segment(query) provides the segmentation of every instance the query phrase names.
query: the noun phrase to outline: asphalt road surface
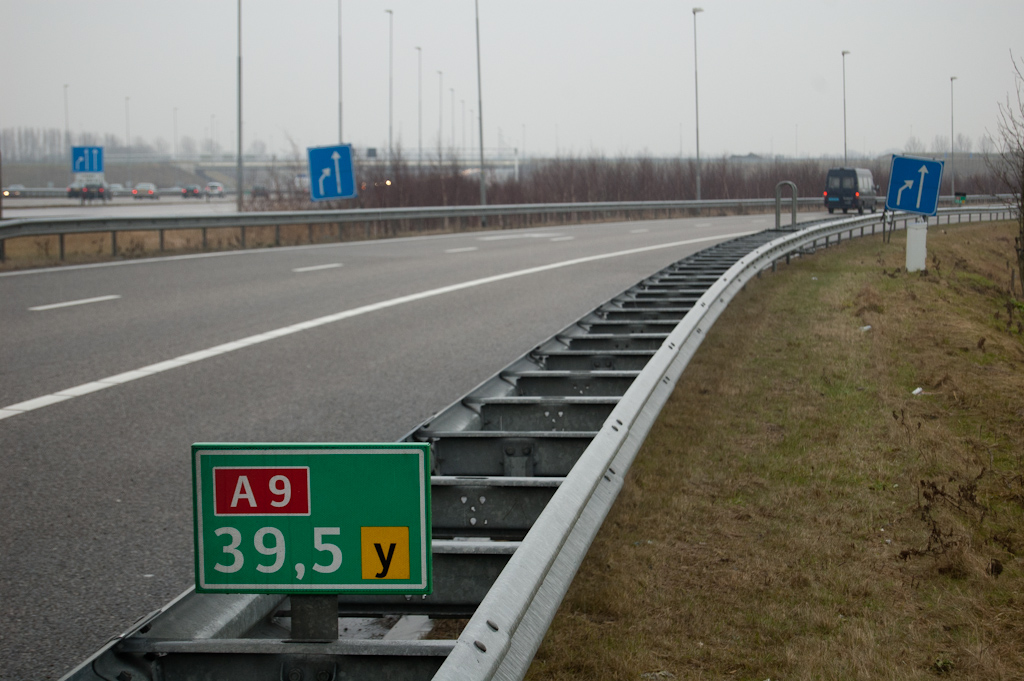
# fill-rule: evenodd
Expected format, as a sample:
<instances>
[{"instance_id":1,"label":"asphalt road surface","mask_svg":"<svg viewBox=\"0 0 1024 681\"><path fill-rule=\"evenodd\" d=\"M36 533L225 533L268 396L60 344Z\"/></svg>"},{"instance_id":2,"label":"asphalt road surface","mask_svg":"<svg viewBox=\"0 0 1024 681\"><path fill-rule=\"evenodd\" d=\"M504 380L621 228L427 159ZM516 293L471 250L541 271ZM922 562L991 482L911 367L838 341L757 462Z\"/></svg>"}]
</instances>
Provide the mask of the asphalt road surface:
<instances>
[{"instance_id":1,"label":"asphalt road surface","mask_svg":"<svg viewBox=\"0 0 1024 681\"><path fill-rule=\"evenodd\" d=\"M206 254L0 274L0 679L58 678L137 619L178 595L193 583L190 444L203 441L328 442L393 441L540 342L647 275L716 241L771 227L772 215L760 215L591 225Z\"/></svg>"}]
</instances>

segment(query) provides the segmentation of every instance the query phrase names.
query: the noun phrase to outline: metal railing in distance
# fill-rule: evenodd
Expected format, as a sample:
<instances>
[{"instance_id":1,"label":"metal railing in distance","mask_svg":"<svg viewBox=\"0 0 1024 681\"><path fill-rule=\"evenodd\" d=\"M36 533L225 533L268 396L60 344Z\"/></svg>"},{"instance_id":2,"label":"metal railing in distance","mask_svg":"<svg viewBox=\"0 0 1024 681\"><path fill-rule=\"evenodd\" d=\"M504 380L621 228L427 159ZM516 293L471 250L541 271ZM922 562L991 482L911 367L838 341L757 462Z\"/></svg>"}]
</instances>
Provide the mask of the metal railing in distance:
<instances>
[{"instance_id":1,"label":"metal railing in distance","mask_svg":"<svg viewBox=\"0 0 1024 681\"><path fill-rule=\"evenodd\" d=\"M426 597L344 596L338 598L338 617L394 616L470 617L458 640L337 640L322 644L290 640L290 607L284 596L185 593L169 605L144 618L64 678L80 681L103 679L299 679L378 678L456 681L523 678L572 580L622 486L626 473L686 366L725 307L750 279L782 260L882 227L881 214L822 221L787 230L770 230L713 246L653 274L560 332L409 433L404 439L432 443L434 592ZM1010 215L1006 208L971 208L970 213L995 219ZM899 213L890 229L915 218ZM948 220L959 213L951 208L940 213Z\"/></svg>"},{"instance_id":2,"label":"metal railing in distance","mask_svg":"<svg viewBox=\"0 0 1024 681\"><path fill-rule=\"evenodd\" d=\"M747 199L696 201L657 201L532 204L335 210L250 212L200 216L182 216L12 219L0 221L0 263L5 259L5 241L10 238L61 235L60 260L64 257L63 234L112 233L112 255L117 255L117 232L159 231L162 251L164 242L163 233L170 230L203 230L205 247L205 229L241 228L241 248L246 248L246 228L291 226L338 225L341 239L341 225L356 223L389 223L393 222L463 220L493 218L520 218L540 216L544 223L566 218L569 222L609 219L620 216L652 214L659 217L681 212L768 210L779 207L777 199ZM793 198L795 212L796 205L811 208L821 206L822 200L816 197ZM990 197L968 197L968 202Z\"/></svg>"},{"instance_id":3,"label":"metal railing in distance","mask_svg":"<svg viewBox=\"0 0 1024 681\"><path fill-rule=\"evenodd\" d=\"M587 217L591 220L607 217L687 211L742 210L769 209L774 206L774 199L738 199L702 201L658 201L499 205L333 210L249 212L200 216L182 216L12 219L0 222L0 260L4 253L3 241L16 237L135 231L156 231L229 228L242 228L241 245L245 247L245 229L251 227L279 227L283 225L338 225L356 223L386 223L400 221L433 221L540 216L546 221L565 219L575 222ZM812 206L821 204L820 198L798 199L801 205Z\"/></svg>"}]
</instances>

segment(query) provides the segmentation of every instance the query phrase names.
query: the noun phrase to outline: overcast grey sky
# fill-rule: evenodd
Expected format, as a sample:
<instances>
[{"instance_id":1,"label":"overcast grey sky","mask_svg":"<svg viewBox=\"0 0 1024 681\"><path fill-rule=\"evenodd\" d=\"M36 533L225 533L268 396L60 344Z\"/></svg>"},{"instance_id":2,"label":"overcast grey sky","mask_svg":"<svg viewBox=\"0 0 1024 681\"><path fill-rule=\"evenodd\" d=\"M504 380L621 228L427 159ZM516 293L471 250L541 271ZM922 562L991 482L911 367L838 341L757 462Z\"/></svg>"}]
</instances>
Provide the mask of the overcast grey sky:
<instances>
[{"instance_id":1,"label":"overcast grey sky","mask_svg":"<svg viewBox=\"0 0 1024 681\"><path fill-rule=\"evenodd\" d=\"M480 13L485 147L524 146L530 156L573 153L694 155L694 5L705 8L697 17L701 155L705 158L726 154L843 155L843 49L851 52L846 58L847 135L850 153L878 154L902 148L912 134L930 149L938 136L950 137L950 76L958 76L953 86L955 131L971 137L976 150L986 130L994 133L998 105L1013 88L1010 52L1024 58L1024 3L1020 0L843 1L665 0L480 0ZM131 136L173 144L176 107L179 140L187 135L200 142L213 132L222 147L233 149L236 114L237 5L231 0L122 1L0 0L0 127L64 128L64 87L67 83L71 130L125 135L125 97L129 97ZM388 138L388 14L393 9L394 140L409 153L417 148L417 50L422 47L423 147L438 147L439 70L443 72L443 136L446 149L451 143L451 91L455 91L455 146L462 146L464 99L467 145L474 132L469 110L477 111L473 0L342 0L344 137L358 146L386 147ZM257 138L276 151L338 142L338 0L244 0L242 5L243 129L246 148Z\"/></svg>"}]
</instances>

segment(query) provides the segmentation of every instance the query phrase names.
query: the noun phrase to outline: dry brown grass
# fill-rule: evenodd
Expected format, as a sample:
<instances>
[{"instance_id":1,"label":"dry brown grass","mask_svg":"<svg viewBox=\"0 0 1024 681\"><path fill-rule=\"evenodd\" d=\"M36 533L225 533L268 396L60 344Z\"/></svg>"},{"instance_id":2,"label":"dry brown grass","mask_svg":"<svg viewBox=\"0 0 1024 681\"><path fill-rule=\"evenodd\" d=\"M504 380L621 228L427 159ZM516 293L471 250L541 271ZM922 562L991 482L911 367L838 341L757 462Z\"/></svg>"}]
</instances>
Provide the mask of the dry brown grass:
<instances>
[{"instance_id":1,"label":"dry brown grass","mask_svg":"<svg viewBox=\"0 0 1024 681\"><path fill-rule=\"evenodd\" d=\"M730 305L685 373L630 473L625 487L581 568L529 673L530 679L743 679L1024 679L1024 336L1019 325L1024 309L1008 297L1013 223L930 228L928 275L905 274L902 236L883 246L878 237L859 239L814 255L753 283Z\"/></svg>"}]
</instances>

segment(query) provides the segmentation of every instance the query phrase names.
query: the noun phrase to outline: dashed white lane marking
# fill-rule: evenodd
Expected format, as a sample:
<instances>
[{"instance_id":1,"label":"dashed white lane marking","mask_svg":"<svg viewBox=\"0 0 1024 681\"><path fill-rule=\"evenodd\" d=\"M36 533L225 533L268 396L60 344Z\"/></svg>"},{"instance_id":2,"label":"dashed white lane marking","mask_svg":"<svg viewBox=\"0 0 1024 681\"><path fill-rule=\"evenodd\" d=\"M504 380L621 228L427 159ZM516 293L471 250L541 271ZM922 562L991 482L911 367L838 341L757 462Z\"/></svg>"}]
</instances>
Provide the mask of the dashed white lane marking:
<instances>
[{"instance_id":1,"label":"dashed white lane marking","mask_svg":"<svg viewBox=\"0 0 1024 681\"><path fill-rule=\"evenodd\" d=\"M745 231L685 240L577 258L500 274L423 291L335 313L226 343L126 372L11 405L0 409L1 420L78 397L184 366L213 357L310 329L397 306L506 280L603 260L712 241L723 241L755 233Z\"/></svg>"},{"instance_id":2,"label":"dashed white lane marking","mask_svg":"<svg viewBox=\"0 0 1024 681\"><path fill-rule=\"evenodd\" d=\"M629 232L632 234L638 234L650 232L649 231L648 229L634 229Z\"/></svg>"},{"instance_id":3,"label":"dashed white lane marking","mask_svg":"<svg viewBox=\"0 0 1024 681\"><path fill-rule=\"evenodd\" d=\"M467 252L477 251L479 247L464 247L460 248L447 249L443 252L450 254L462 253Z\"/></svg>"},{"instance_id":4,"label":"dashed white lane marking","mask_svg":"<svg viewBox=\"0 0 1024 681\"><path fill-rule=\"evenodd\" d=\"M51 304L37 306L28 308L31 311L43 311L55 309L82 305L113 300L120 299L121 295L108 295L103 296Z\"/></svg>"},{"instance_id":5,"label":"dashed white lane marking","mask_svg":"<svg viewBox=\"0 0 1024 681\"><path fill-rule=\"evenodd\" d=\"M561 237L557 237L550 239L553 242L558 242L565 241L574 240L575 237L571 236L563 236Z\"/></svg>"},{"instance_id":6,"label":"dashed white lane marking","mask_svg":"<svg viewBox=\"0 0 1024 681\"><path fill-rule=\"evenodd\" d=\"M291 271L295 273L301 273L317 271L338 268L342 266L341 262L321 265L295 268Z\"/></svg>"}]
</instances>

